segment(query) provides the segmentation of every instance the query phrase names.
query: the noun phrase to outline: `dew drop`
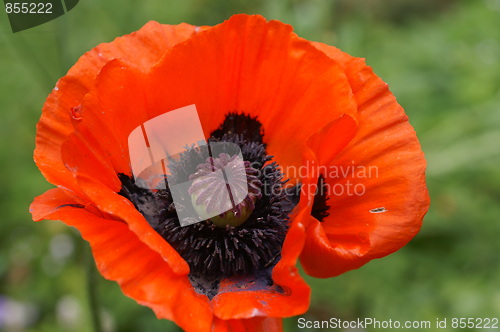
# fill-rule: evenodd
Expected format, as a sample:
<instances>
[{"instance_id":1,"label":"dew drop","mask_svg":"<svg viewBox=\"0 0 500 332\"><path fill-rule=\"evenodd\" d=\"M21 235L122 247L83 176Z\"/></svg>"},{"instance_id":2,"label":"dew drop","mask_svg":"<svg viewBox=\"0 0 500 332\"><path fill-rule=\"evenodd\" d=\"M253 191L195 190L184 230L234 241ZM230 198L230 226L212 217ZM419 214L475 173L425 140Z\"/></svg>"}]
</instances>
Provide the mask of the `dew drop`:
<instances>
[{"instance_id":1,"label":"dew drop","mask_svg":"<svg viewBox=\"0 0 500 332\"><path fill-rule=\"evenodd\" d=\"M71 108L71 115L74 120L81 120L83 116L82 112L81 105L74 107Z\"/></svg>"}]
</instances>

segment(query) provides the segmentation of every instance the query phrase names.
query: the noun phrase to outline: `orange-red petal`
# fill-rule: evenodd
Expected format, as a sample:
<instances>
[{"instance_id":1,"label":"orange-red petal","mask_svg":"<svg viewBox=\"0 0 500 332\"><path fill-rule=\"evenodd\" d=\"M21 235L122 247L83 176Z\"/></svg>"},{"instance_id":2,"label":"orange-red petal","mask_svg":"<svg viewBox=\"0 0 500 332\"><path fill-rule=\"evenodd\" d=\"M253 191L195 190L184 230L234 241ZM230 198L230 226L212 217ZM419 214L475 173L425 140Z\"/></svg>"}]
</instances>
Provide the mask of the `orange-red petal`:
<instances>
[{"instance_id":1,"label":"orange-red petal","mask_svg":"<svg viewBox=\"0 0 500 332\"><path fill-rule=\"evenodd\" d=\"M116 172L132 176L128 146L128 136L133 130L144 122L150 119L147 109L143 84L144 74L135 66L124 60L115 59L108 62L101 70L95 80L94 86L83 99L79 107L79 117L74 121L76 129L72 135L78 138L81 144L86 144L104 162ZM98 172L93 172L92 167L84 169L78 165L87 163L84 157L80 159L76 156L70 160L62 155L67 168L76 170L79 174L83 173L98 178ZM78 144L75 140L72 144ZM69 150L72 145L68 144Z\"/></svg>"},{"instance_id":2,"label":"orange-red petal","mask_svg":"<svg viewBox=\"0 0 500 332\"><path fill-rule=\"evenodd\" d=\"M283 331L282 320L281 318L259 317L253 317L255 318L244 319L222 320L217 318L214 320L213 331L222 332L279 332Z\"/></svg>"},{"instance_id":3,"label":"orange-red petal","mask_svg":"<svg viewBox=\"0 0 500 332\"><path fill-rule=\"evenodd\" d=\"M385 256L401 248L419 231L423 217L429 207L429 199L425 182L425 160L415 133L403 110L382 80L360 59L351 57L330 46L316 43L316 46L341 64L345 70L358 105L358 130L352 141L336 156L327 164L330 174L324 174L330 197L328 201L330 215L321 222L311 217L304 249L301 255L301 261L307 274L318 277L331 277L361 266L372 259ZM323 160L323 150L315 150L316 160ZM351 194L346 191L350 186Z\"/></svg>"},{"instance_id":4,"label":"orange-red petal","mask_svg":"<svg viewBox=\"0 0 500 332\"><path fill-rule=\"evenodd\" d=\"M206 296L195 293L186 275L179 275L174 272L160 254L154 252L130 230L127 224L118 220L106 219L88 211L82 206L77 204L60 189L55 188L36 198L31 207L31 211L35 220L47 219L58 219L63 221L68 225L76 227L84 238L90 243L97 266L101 274L108 279L117 281L125 294L133 298L139 303L147 306L153 309L158 317L173 320L183 328L189 331L209 331L212 323L213 314Z\"/></svg>"},{"instance_id":5,"label":"orange-red petal","mask_svg":"<svg viewBox=\"0 0 500 332\"><path fill-rule=\"evenodd\" d=\"M281 259L273 269L272 274L272 278L275 284L279 285L282 291L262 289L252 290L246 290L245 287L238 289L238 285L234 282L228 281L222 284L220 292L212 301L214 313L219 319L249 318L257 316L278 317L287 317L302 314L308 310L310 298L310 288L305 282L299 274L296 264L299 255L303 247L304 241L304 228L301 222L302 215L298 215L294 220L288 232L283 246Z\"/></svg>"},{"instance_id":6,"label":"orange-red petal","mask_svg":"<svg viewBox=\"0 0 500 332\"><path fill-rule=\"evenodd\" d=\"M42 115L37 125L36 147L34 154L35 161L41 172L49 182L69 188L76 188L77 184L64 165L60 155L61 146L66 139L74 130L71 118L71 112L81 104L83 98L91 89L97 76L104 65L109 61L115 58L133 60L141 71L147 71L153 64L159 60L166 51L176 44L187 39L200 28L186 24L182 24L174 26L164 25L152 21L136 32L122 37L116 38L113 42L100 45L83 55L64 77L59 80L44 104Z\"/></svg>"},{"instance_id":7,"label":"orange-red petal","mask_svg":"<svg viewBox=\"0 0 500 332\"><path fill-rule=\"evenodd\" d=\"M301 150L312 133L346 113L354 115L356 107L346 76L338 64L313 47L309 42L297 37L289 26L277 21L268 22L261 16L236 15L219 25L200 33L175 47L152 69L146 83L146 98L153 112L164 112L192 104L196 104L206 136L222 123L226 114L230 112L246 113L251 116L257 116L264 128L264 141L267 145L269 154L274 155L277 163L283 166L300 166Z\"/></svg>"},{"instance_id":8,"label":"orange-red petal","mask_svg":"<svg viewBox=\"0 0 500 332\"><path fill-rule=\"evenodd\" d=\"M357 132L357 121L352 115L345 114L333 121L313 134L307 141L307 148L313 151L321 151L316 156L318 160L313 160L319 165L329 165L334 158L338 155L341 150L345 148L348 143L350 143ZM313 176L315 174L305 173L309 176ZM304 165L308 167L312 167L315 165Z\"/></svg>"}]
</instances>

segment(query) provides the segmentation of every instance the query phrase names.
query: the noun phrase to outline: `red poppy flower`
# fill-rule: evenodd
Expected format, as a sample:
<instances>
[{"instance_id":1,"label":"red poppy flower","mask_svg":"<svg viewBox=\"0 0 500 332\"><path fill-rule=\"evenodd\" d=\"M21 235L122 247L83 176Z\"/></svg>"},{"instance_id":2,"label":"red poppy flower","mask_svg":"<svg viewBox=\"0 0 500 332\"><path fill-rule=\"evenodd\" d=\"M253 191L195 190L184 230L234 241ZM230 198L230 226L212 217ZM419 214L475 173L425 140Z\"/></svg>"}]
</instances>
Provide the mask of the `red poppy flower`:
<instances>
[{"instance_id":1,"label":"red poppy flower","mask_svg":"<svg viewBox=\"0 0 500 332\"><path fill-rule=\"evenodd\" d=\"M309 289L295 267L299 254L307 273L320 277L333 276L399 249L416 234L429 203L423 177L425 164L419 145L403 111L385 85L363 62L325 45L311 43L296 36L290 26L258 16L238 15L215 27L169 26L151 22L135 33L98 46L83 56L58 83L47 99L37 130L35 161L45 177L57 187L36 198L30 207L34 220L57 219L77 228L90 244L98 269L104 277L118 282L126 295L153 309L158 317L172 320L185 330L204 331L281 330L281 318L305 313L309 305ZM169 189L144 190L134 181L127 136L135 129L156 116L193 104L197 109L206 139L236 144L241 148L250 186L259 188L238 208L243 214L242 224L225 223L224 216L180 228ZM360 179L367 192L360 196L337 195L335 191L322 192L309 189L316 184L341 184L354 177L347 173L340 177L325 171L352 165L379 167L379 176ZM196 153L186 153L172 167L171 171L189 180L207 163ZM227 163L228 158L223 154L210 159L211 165ZM306 174L293 171L306 167ZM321 166L321 172L313 172L315 166Z\"/></svg>"}]
</instances>

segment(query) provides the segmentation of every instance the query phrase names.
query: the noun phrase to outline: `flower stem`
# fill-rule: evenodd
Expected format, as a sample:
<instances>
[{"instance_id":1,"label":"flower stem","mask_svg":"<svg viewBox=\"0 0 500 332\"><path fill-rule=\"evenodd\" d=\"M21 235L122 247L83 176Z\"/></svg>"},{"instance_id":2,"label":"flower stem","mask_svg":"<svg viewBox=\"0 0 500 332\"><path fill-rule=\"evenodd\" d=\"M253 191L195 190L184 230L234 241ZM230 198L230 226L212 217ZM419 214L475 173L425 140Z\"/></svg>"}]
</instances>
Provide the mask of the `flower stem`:
<instances>
[{"instance_id":1,"label":"flower stem","mask_svg":"<svg viewBox=\"0 0 500 332\"><path fill-rule=\"evenodd\" d=\"M86 258L87 262L87 287L90 310L93 328L93 332L103 332L102 326L102 322L100 312L100 307L98 297L97 283L98 279L98 275L93 258L90 250L87 250Z\"/></svg>"}]
</instances>

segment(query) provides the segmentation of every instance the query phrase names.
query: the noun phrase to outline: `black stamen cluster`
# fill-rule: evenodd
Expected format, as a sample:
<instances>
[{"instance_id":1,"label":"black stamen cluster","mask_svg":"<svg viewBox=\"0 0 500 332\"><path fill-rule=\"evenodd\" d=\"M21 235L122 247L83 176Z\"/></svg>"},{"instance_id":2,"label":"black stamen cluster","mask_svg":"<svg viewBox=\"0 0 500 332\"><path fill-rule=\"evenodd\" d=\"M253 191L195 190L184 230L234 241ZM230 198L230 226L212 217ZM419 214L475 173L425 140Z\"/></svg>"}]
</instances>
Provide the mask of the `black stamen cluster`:
<instances>
[{"instance_id":1,"label":"black stamen cluster","mask_svg":"<svg viewBox=\"0 0 500 332\"><path fill-rule=\"evenodd\" d=\"M275 163L263 164L272 158L266 155L262 144L253 142L247 143L241 136L225 135L220 142L229 142L238 144L241 149L243 159L250 162L253 168L259 171L257 177L262 184L261 191L262 197L256 201L254 210L246 222L236 228L228 225L224 228L217 227L208 220L187 226L181 227L177 219L177 215L166 210L160 224L156 227L160 233L179 253L189 264L194 275L212 279L250 273L276 263L276 259L280 256L282 244L287 231L290 211L285 192L280 190L283 184L283 176ZM183 172L186 164L191 162L181 158L180 164L172 163L171 170L173 174L178 174L178 170Z\"/></svg>"},{"instance_id":2,"label":"black stamen cluster","mask_svg":"<svg viewBox=\"0 0 500 332\"><path fill-rule=\"evenodd\" d=\"M317 186L317 190L315 194L312 208L311 215L321 222L324 221L322 220L330 215L328 211L330 207L327 203L329 198L325 181L324 176L320 175L318 179Z\"/></svg>"}]
</instances>

